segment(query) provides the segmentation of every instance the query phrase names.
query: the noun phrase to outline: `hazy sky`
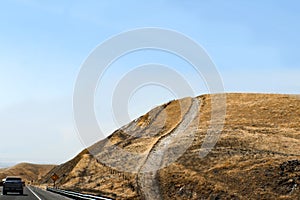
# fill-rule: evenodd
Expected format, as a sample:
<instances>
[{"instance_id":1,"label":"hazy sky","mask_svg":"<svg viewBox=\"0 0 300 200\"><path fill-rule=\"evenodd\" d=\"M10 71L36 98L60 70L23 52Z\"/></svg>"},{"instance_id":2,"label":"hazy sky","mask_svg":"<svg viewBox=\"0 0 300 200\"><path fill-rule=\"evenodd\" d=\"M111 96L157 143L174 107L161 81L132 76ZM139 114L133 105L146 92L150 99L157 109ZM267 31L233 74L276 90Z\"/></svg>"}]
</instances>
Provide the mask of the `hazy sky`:
<instances>
[{"instance_id":1,"label":"hazy sky","mask_svg":"<svg viewBox=\"0 0 300 200\"><path fill-rule=\"evenodd\" d=\"M72 109L72 96L76 78L82 64L92 50L108 38L121 32L142 27L157 27L175 30L188 36L200 44L208 53L216 65L222 77L225 91L232 92L300 93L300 61L299 56L300 36L300 25L299 0L276 1L270 0L234 1L196 0L182 1L178 0L144 1L139 0L133 1L112 1L89 0L85 1L65 0L40 1L36 0L9 0L0 2L0 115L0 162L19 162L23 161L39 163L61 163L71 158L84 148L76 131ZM196 91L199 95L207 92L204 83L187 70L188 66L179 59L161 52L146 52L129 55L115 63L115 70L107 74L106 80L118 81L118 66L132 66L152 62L161 62L176 66L193 85L200 84ZM161 88L153 86L137 92L129 102L129 112L134 119L155 106L174 98L170 92ZM106 135L116 128L108 121L103 124ZM96 111L99 120L108 113L107 109ZM97 96L98 102L104 98Z\"/></svg>"}]
</instances>

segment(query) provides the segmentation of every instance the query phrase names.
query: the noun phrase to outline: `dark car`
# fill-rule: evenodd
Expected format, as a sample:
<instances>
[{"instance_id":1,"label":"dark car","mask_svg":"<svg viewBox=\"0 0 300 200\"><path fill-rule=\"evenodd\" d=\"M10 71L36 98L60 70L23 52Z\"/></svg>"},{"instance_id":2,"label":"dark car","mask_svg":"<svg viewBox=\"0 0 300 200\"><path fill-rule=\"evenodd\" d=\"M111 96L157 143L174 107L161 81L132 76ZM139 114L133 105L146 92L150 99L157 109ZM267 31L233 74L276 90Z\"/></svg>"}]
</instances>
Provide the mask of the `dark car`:
<instances>
[{"instance_id":1,"label":"dark car","mask_svg":"<svg viewBox=\"0 0 300 200\"><path fill-rule=\"evenodd\" d=\"M5 195L9 192L19 193L19 194L23 195L23 183L21 178L17 177L7 177L3 182L3 192L2 190L3 195Z\"/></svg>"}]
</instances>

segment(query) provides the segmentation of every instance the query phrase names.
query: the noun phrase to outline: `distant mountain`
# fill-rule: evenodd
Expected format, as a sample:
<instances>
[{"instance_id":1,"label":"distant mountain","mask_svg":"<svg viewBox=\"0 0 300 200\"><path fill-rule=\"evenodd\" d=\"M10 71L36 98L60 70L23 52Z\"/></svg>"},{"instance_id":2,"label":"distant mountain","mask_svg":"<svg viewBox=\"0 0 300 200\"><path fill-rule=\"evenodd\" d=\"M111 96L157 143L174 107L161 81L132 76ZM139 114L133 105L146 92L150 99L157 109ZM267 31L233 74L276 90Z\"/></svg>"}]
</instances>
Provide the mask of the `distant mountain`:
<instances>
[{"instance_id":1,"label":"distant mountain","mask_svg":"<svg viewBox=\"0 0 300 200\"><path fill-rule=\"evenodd\" d=\"M20 176L23 180L27 182L36 181L39 179L52 169L56 165L45 165L35 164L25 163L21 163L13 166L1 169L0 170L0 180L1 180L7 176Z\"/></svg>"},{"instance_id":2,"label":"distant mountain","mask_svg":"<svg viewBox=\"0 0 300 200\"><path fill-rule=\"evenodd\" d=\"M16 164L17 163L10 163L0 162L0 169L3 168L11 167L12 166Z\"/></svg>"},{"instance_id":3,"label":"distant mountain","mask_svg":"<svg viewBox=\"0 0 300 200\"><path fill-rule=\"evenodd\" d=\"M63 188L98 194L102 194L114 197L118 199L299 199L300 193L299 187L300 183L300 100L299 96L268 94L227 94L226 100L227 108L225 124L215 148L204 158L200 158L202 144L207 133L211 126L219 126L223 121L215 121L211 124L211 113L212 95L205 95L194 98L187 98L170 102L156 108L113 133L108 138L97 143L88 149L82 152L73 159L52 169L48 174L41 179L42 184L52 184L50 177L54 172L59 175L58 185ZM222 105L216 105L215 113L222 112ZM189 125L186 119L193 119L193 116L197 116ZM158 171L148 172L152 167L160 169ZM194 102L199 102L199 108ZM179 152L183 153L176 157Z\"/></svg>"}]
</instances>

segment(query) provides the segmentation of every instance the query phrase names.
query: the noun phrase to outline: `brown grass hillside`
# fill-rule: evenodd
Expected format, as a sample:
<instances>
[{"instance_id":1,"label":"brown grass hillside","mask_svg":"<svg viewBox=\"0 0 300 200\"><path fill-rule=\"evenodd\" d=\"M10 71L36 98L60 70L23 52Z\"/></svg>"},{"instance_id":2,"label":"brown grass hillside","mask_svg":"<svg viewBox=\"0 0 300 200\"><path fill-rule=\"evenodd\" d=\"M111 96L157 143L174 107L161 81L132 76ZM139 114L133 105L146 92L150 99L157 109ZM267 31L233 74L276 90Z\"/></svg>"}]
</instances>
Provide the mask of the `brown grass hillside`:
<instances>
[{"instance_id":1,"label":"brown grass hillside","mask_svg":"<svg viewBox=\"0 0 300 200\"><path fill-rule=\"evenodd\" d=\"M211 95L206 95L169 102L154 109L150 112L116 131L106 139L97 143L77 156L72 160L53 169L41 182L50 184L49 177L54 172L60 175L59 185L64 188L83 191L88 193L103 194L121 199L300 199L300 96L269 94L227 94L226 101L227 109L224 127L219 139L214 149L204 158L200 158L200 150L207 132L210 126L218 125L219 121L210 124L211 116ZM217 105L217 113L222 110L221 106ZM189 118L194 119L191 123L185 123ZM157 167L158 171L150 171ZM198 107L194 102L199 102Z\"/></svg>"},{"instance_id":2,"label":"brown grass hillside","mask_svg":"<svg viewBox=\"0 0 300 200\"><path fill-rule=\"evenodd\" d=\"M56 165L44 165L25 163L21 163L14 166L7 168L0 169L0 180L1 180L7 176L20 176L23 180L27 182L36 181L42 177L52 169Z\"/></svg>"}]
</instances>

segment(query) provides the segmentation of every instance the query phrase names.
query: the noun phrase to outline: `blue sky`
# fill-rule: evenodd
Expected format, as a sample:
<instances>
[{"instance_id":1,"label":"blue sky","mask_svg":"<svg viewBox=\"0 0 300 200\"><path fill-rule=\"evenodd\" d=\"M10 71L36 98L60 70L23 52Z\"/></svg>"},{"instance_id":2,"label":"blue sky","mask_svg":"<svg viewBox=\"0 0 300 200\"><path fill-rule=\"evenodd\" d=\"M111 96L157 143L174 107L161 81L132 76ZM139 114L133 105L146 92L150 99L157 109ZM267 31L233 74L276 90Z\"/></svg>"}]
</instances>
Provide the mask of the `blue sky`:
<instances>
[{"instance_id":1,"label":"blue sky","mask_svg":"<svg viewBox=\"0 0 300 200\"><path fill-rule=\"evenodd\" d=\"M11 0L0 3L0 114L0 131L1 137L0 162L17 162L24 161L42 163L60 163L72 157L83 148L75 128L72 112L72 97L75 81L81 65L93 49L108 38L121 32L142 27L157 27L171 29L187 35L201 45L208 53L216 65L222 77L225 91L230 92L298 93L300 92L300 70L299 49L300 43L299 2L290 0L284 1L246 1L196 0L184 1L174 0L140 1L99 1L93 0L81 1L69 0L63 1ZM170 93L160 88L150 87L136 93L129 105L129 112L133 118L144 113L154 106L174 98ZM136 65L154 61L176 66L179 71L186 72L185 77L196 84L199 80L186 70L186 66L180 59L155 52L143 54L130 55L114 65ZM109 121L103 126L107 135L116 128ZM118 74L118 69L109 73L107 79L113 80ZM207 92L203 84L199 82L198 94ZM17 147L11 152L9 142L14 140ZM105 110L97 113L99 118L104 117L109 110Z\"/></svg>"}]
</instances>

